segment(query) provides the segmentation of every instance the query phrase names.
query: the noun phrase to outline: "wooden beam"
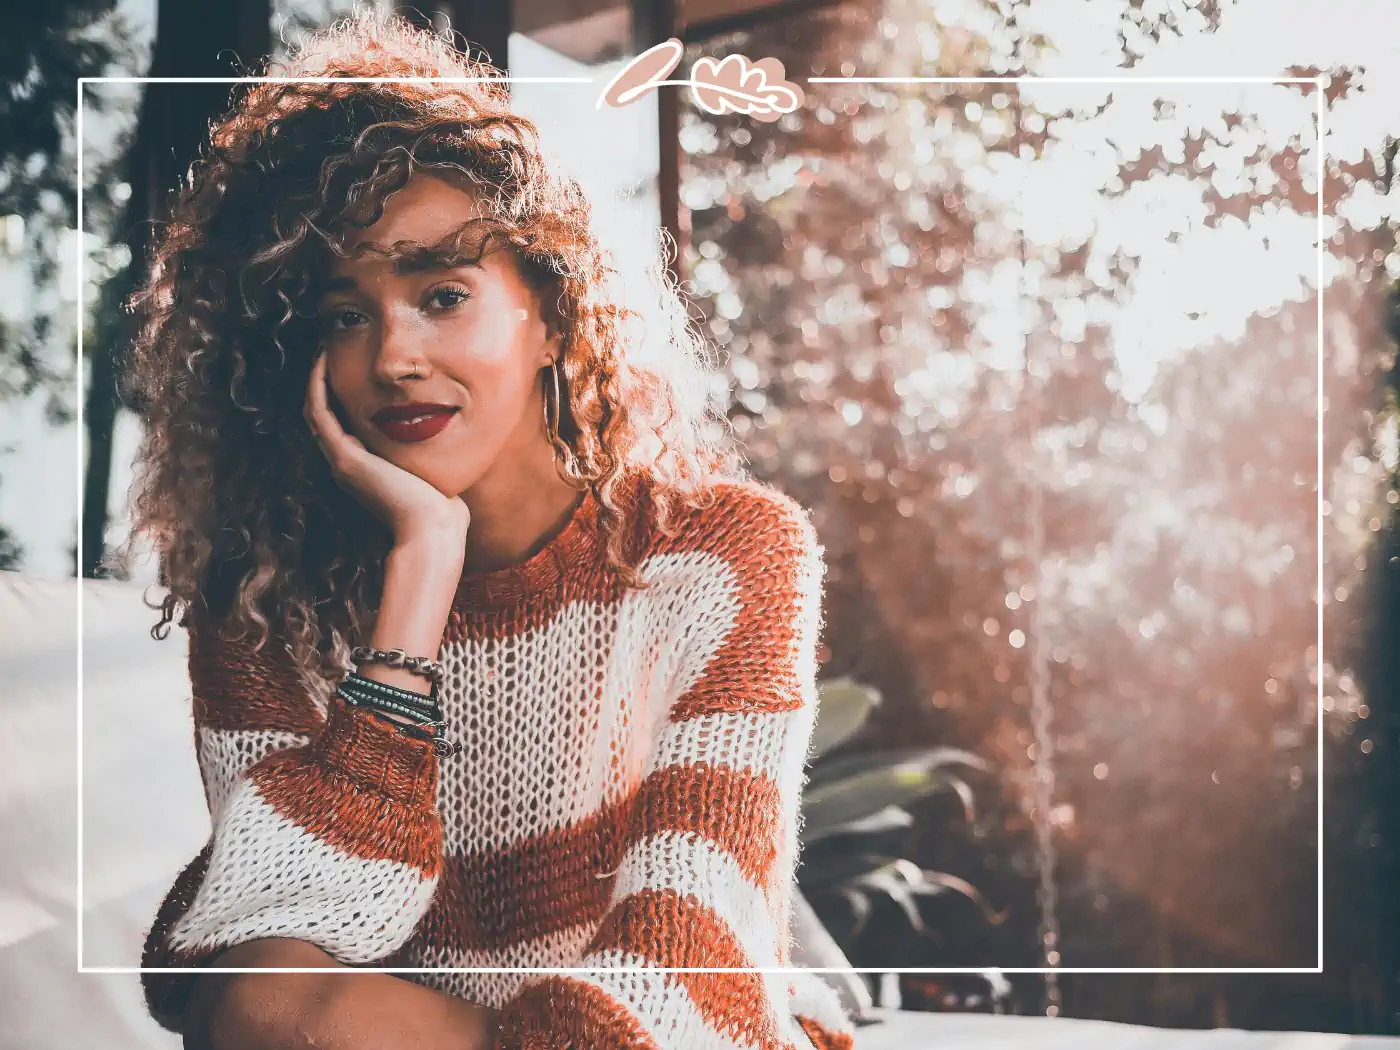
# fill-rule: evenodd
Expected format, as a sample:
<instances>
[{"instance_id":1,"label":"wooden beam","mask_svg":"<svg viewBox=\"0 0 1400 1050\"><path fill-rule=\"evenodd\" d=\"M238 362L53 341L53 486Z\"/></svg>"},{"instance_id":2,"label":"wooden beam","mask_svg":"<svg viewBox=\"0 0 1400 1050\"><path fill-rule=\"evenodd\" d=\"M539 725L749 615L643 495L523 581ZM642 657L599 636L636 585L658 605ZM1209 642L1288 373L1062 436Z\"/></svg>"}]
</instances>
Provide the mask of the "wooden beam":
<instances>
[{"instance_id":1,"label":"wooden beam","mask_svg":"<svg viewBox=\"0 0 1400 1050\"><path fill-rule=\"evenodd\" d=\"M683 278L683 261L690 234L689 216L680 209L679 192L679 176L681 157L679 142L679 114L680 94L677 88L657 90L659 158L658 175L659 221L675 242L675 257L665 259L666 269L678 284ZM676 0L631 0L634 54L639 54L661 42L677 35L677 17Z\"/></svg>"},{"instance_id":2,"label":"wooden beam","mask_svg":"<svg viewBox=\"0 0 1400 1050\"><path fill-rule=\"evenodd\" d=\"M758 24L783 18L803 15L822 8L838 6L848 0L686 0L679 37L686 43L699 42L729 33L747 30Z\"/></svg>"},{"instance_id":3,"label":"wooden beam","mask_svg":"<svg viewBox=\"0 0 1400 1050\"><path fill-rule=\"evenodd\" d=\"M514 16L517 32L533 37L538 33L556 26L562 26L580 22L617 10L627 11L627 0L533 0L529 3L518 4Z\"/></svg>"},{"instance_id":4,"label":"wooden beam","mask_svg":"<svg viewBox=\"0 0 1400 1050\"><path fill-rule=\"evenodd\" d=\"M757 21L809 8L833 4L840 0L707 0L685 0L677 8L674 15L676 28L688 31L693 27L704 29L711 25L747 25ZM534 38L552 29L585 22L630 6L625 0L534 0L527 4L513 4L516 31ZM644 0L634 0L631 5L636 26L637 8L647 6Z\"/></svg>"},{"instance_id":5,"label":"wooden beam","mask_svg":"<svg viewBox=\"0 0 1400 1050\"><path fill-rule=\"evenodd\" d=\"M423 28L447 29L466 38L472 58L485 58L505 75L509 72L509 37L513 29L513 3L508 0L440 0L436 3L404 1L396 4L396 11ZM455 41L460 48L465 46L460 38Z\"/></svg>"}]
</instances>

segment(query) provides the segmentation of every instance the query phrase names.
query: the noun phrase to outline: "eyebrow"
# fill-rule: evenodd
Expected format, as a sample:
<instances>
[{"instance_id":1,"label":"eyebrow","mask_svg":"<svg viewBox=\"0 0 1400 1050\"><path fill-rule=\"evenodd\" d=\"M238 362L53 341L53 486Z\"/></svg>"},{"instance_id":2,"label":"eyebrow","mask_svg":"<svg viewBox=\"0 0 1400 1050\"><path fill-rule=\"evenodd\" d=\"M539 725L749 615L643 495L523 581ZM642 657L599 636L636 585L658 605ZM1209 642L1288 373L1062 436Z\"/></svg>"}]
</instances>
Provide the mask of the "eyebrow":
<instances>
[{"instance_id":1,"label":"eyebrow","mask_svg":"<svg viewBox=\"0 0 1400 1050\"><path fill-rule=\"evenodd\" d=\"M424 246L419 246L394 255L394 274L401 275L439 271L470 267L485 271L485 267L479 260L464 256L460 253ZM326 281L322 288L322 295L340 291L354 290L359 286L352 276L337 276Z\"/></svg>"}]
</instances>

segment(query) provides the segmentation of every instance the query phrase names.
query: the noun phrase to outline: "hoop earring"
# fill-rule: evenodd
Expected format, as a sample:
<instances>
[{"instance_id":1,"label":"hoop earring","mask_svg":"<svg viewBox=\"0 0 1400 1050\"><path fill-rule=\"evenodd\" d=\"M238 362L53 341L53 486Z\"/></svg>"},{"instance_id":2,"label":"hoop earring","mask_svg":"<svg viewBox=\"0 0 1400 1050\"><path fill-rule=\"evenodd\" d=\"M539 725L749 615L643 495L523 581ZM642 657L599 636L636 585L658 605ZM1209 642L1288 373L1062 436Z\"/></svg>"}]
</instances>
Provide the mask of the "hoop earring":
<instances>
[{"instance_id":1,"label":"hoop earring","mask_svg":"<svg viewBox=\"0 0 1400 1050\"><path fill-rule=\"evenodd\" d=\"M555 451L556 465L562 479L575 488L587 488L588 481L581 473L577 456L572 448L561 437L559 431L562 404L557 362L552 362L546 368L553 383L543 389L544 422L547 436ZM551 410L550 385L553 393L553 410Z\"/></svg>"}]
</instances>

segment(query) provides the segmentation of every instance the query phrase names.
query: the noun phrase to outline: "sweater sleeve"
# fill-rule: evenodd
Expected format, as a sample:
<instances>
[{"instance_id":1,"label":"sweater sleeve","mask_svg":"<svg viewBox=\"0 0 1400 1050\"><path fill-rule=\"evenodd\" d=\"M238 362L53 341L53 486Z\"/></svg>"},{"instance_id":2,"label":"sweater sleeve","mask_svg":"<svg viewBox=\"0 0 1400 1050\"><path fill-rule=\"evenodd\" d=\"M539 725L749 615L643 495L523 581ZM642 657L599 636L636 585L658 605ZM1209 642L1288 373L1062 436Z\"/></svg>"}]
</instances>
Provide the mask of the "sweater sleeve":
<instances>
[{"instance_id":1,"label":"sweater sleeve","mask_svg":"<svg viewBox=\"0 0 1400 1050\"><path fill-rule=\"evenodd\" d=\"M501 1011L501 1050L849 1050L853 1030L832 993L808 974L664 973L659 968L748 968L787 966L791 891L797 849L798 803L816 710L815 649L820 620L821 550L804 511L785 497L746 488L707 514L703 549L691 552L692 563L708 566L703 593L683 611L686 627L674 700L653 745L632 808L607 912L576 966L592 973L533 975Z\"/></svg>"},{"instance_id":2,"label":"sweater sleeve","mask_svg":"<svg viewBox=\"0 0 1400 1050\"><path fill-rule=\"evenodd\" d=\"M206 965L221 951L247 941L274 937L307 940L347 965L364 965L390 954L407 940L432 901L442 865L441 826L436 806L437 760L431 742L400 734L389 723L331 696L323 713L300 678L288 652L270 641L257 651L251 641L230 641L198 619L187 621L196 749L213 828L209 842L174 881L148 933L142 957L142 982L148 1008L159 1024L176 1032L196 974L169 971Z\"/></svg>"}]
</instances>

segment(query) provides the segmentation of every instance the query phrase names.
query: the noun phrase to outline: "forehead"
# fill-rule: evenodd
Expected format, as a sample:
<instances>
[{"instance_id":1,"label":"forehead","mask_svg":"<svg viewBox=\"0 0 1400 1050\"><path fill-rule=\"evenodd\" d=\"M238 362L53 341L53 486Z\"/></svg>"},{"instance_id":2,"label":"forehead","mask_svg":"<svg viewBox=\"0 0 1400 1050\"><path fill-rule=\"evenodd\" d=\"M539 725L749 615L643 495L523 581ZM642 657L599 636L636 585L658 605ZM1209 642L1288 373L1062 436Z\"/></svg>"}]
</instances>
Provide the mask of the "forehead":
<instances>
[{"instance_id":1,"label":"forehead","mask_svg":"<svg viewBox=\"0 0 1400 1050\"><path fill-rule=\"evenodd\" d=\"M351 253L366 245L388 248L398 242L410 242L418 246L435 247L449 239L469 221L488 215L481 200L467 188L426 173L418 172L402 187L386 198L381 216L369 227L347 226L343 234L343 247ZM368 253L356 259L332 258L332 272L343 272L368 266L383 266L387 262L383 257ZM480 226L468 230L460 246L474 256L486 231Z\"/></svg>"}]
</instances>

